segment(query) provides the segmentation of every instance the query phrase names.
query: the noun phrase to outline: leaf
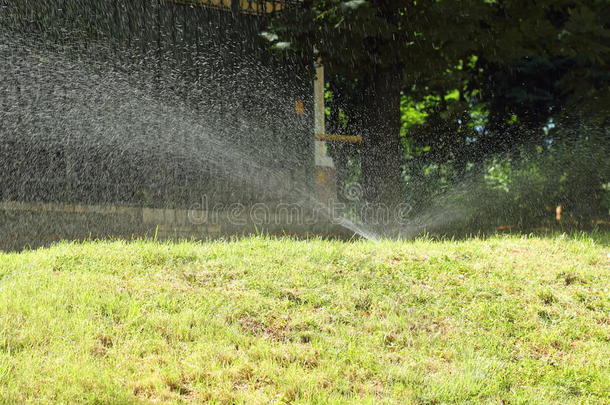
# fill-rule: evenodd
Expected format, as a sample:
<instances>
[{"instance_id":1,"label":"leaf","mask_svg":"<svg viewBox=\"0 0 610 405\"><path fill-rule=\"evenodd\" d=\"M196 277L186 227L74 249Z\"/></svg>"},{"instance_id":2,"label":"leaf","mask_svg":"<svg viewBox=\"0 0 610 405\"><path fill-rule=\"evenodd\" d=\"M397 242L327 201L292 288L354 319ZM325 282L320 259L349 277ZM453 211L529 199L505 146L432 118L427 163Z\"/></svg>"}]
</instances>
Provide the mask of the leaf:
<instances>
[{"instance_id":1,"label":"leaf","mask_svg":"<svg viewBox=\"0 0 610 405\"><path fill-rule=\"evenodd\" d=\"M292 45L291 42L278 42L271 48L278 50L290 50Z\"/></svg>"},{"instance_id":2,"label":"leaf","mask_svg":"<svg viewBox=\"0 0 610 405\"><path fill-rule=\"evenodd\" d=\"M270 42L274 42L278 40L279 38L277 34L270 32L265 31L260 34L264 39L265 39Z\"/></svg>"},{"instance_id":3,"label":"leaf","mask_svg":"<svg viewBox=\"0 0 610 405\"><path fill-rule=\"evenodd\" d=\"M346 9L353 10L358 9L358 8L367 4L367 0L351 0L340 5L345 11Z\"/></svg>"}]
</instances>

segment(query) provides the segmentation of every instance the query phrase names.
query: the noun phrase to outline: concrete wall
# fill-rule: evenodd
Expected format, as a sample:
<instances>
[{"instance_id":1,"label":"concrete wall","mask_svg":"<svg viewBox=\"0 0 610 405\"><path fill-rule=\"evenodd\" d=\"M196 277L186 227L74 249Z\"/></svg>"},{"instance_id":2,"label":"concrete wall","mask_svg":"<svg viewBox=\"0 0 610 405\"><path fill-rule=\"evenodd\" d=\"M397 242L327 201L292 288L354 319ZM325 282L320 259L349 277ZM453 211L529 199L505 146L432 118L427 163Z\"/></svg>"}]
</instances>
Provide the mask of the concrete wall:
<instances>
[{"instance_id":1,"label":"concrete wall","mask_svg":"<svg viewBox=\"0 0 610 405\"><path fill-rule=\"evenodd\" d=\"M59 241L115 238L130 239L136 238L179 239L195 239L204 240L231 236L264 234L277 235L287 235L299 237L316 236L338 237L342 238L351 237L352 233L334 224L322 216L314 217L312 213L301 210L297 210L295 206L269 205L261 204L257 207L236 207L228 211L210 211L198 209L161 209L118 206L86 205L73 205L49 203L30 203L7 201L0 203L0 250L18 250L43 246Z\"/></svg>"}]
</instances>

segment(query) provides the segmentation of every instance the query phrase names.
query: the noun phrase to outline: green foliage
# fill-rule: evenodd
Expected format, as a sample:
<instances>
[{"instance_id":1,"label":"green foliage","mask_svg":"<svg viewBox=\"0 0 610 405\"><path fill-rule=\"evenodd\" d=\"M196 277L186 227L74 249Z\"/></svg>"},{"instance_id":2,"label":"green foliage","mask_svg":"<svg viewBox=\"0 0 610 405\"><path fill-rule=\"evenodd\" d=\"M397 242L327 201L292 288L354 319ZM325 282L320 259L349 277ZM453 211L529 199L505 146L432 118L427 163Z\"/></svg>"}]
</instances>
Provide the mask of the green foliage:
<instances>
[{"instance_id":1,"label":"green foliage","mask_svg":"<svg viewBox=\"0 0 610 405\"><path fill-rule=\"evenodd\" d=\"M426 120L412 136L415 151L429 146L437 163L460 156L466 161L501 152L530 141L543 142L541 129L550 121L567 115L603 126L610 109L610 25L610 2L597 0L545 0L536 2L467 0L463 1L391 1L361 0L355 1L315 0L307 3L305 12L292 12L279 15L273 25L279 41L286 40L295 47L316 48L331 75L364 82L385 66L400 66L404 72L402 90L410 105L427 104ZM403 110L404 125L410 126L409 107ZM439 99L435 106L428 103L430 97ZM477 126L484 136L479 136L471 130ZM474 140L474 145L466 145L466 139ZM359 86L352 86L353 91L360 91ZM455 148L468 148L458 153Z\"/></svg>"},{"instance_id":2,"label":"green foliage","mask_svg":"<svg viewBox=\"0 0 610 405\"><path fill-rule=\"evenodd\" d=\"M464 175L457 175L450 165L429 165L413 184L426 184L426 188L421 187L413 188L413 196L418 189L419 209L414 215L422 215L435 201L439 201L435 210L449 210L459 208L463 211L459 218L436 229L444 232L492 230L501 225L526 231L542 228L555 228L568 229L572 227L592 228L597 220L610 220L610 191L607 185L610 181L610 140L605 130L580 128L580 132L564 134L545 147L536 146L522 147L509 155L497 155L468 172L464 182ZM560 221L555 221L556 206L562 206L562 217Z\"/></svg>"}]
</instances>

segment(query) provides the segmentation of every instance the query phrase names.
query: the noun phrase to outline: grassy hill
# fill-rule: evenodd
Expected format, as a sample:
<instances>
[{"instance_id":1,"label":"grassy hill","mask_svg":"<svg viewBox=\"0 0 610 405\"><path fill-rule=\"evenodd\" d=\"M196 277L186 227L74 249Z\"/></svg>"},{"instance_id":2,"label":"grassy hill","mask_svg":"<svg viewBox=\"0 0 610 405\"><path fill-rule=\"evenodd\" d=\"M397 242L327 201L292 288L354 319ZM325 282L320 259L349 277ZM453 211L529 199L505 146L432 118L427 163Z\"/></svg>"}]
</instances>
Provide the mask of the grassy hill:
<instances>
[{"instance_id":1,"label":"grassy hill","mask_svg":"<svg viewBox=\"0 0 610 405\"><path fill-rule=\"evenodd\" d=\"M0 403L236 403L463 403L610 404L610 235L568 237L500 237L462 241L364 242L295 241L260 238L216 243L100 242L61 244L48 249L0 255Z\"/></svg>"}]
</instances>

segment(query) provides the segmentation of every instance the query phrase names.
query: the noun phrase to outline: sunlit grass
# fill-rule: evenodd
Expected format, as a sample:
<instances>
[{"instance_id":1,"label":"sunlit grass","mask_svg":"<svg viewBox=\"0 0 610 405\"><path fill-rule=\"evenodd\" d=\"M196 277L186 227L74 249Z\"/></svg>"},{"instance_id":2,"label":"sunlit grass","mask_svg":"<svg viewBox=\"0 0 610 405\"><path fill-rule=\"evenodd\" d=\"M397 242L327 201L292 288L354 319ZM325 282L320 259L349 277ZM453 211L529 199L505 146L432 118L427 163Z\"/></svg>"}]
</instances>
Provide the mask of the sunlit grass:
<instances>
[{"instance_id":1,"label":"sunlit grass","mask_svg":"<svg viewBox=\"0 0 610 405\"><path fill-rule=\"evenodd\" d=\"M19 254L0 254L0 403L185 403L189 402L246 403L506 403L606 404L610 402L610 239L607 235L573 237L501 237L463 241L363 242L298 241L261 238L216 243L98 242L66 244Z\"/></svg>"}]
</instances>

